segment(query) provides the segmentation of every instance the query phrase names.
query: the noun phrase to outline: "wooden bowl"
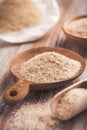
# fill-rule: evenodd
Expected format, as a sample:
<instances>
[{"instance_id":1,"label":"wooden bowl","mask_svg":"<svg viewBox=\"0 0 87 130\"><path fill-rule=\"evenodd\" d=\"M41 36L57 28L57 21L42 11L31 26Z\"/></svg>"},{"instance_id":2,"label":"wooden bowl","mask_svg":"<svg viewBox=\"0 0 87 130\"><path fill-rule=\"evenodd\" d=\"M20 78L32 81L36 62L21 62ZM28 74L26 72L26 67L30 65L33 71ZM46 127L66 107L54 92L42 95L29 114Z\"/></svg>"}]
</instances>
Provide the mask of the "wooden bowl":
<instances>
[{"instance_id":1,"label":"wooden bowl","mask_svg":"<svg viewBox=\"0 0 87 130\"><path fill-rule=\"evenodd\" d=\"M83 49L87 49L87 38L85 38L78 36L72 34L74 33L70 33L68 30L68 27L71 22L84 18L87 18L87 15L82 15L78 16L72 17L68 19L63 23L63 27L62 27L65 34L70 41L70 42Z\"/></svg>"},{"instance_id":2,"label":"wooden bowl","mask_svg":"<svg viewBox=\"0 0 87 130\"><path fill-rule=\"evenodd\" d=\"M14 104L24 99L31 89L32 90L41 90L52 89L60 87L63 85L64 85L77 78L78 76L82 74L85 68L85 62L83 58L81 56L75 52L67 49L62 48L50 47L41 47L37 48L34 48L21 53L15 56L11 64L11 71L14 76L15 76L18 81L18 82L7 89L4 95L4 100L6 104ZM73 59L80 62L81 63L81 67L79 71L72 77L71 77L66 80L65 80L58 82L54 82L40 83L29 81L28 81L22 77L19 73L20 66L25 62L36 55L39 54L40 54L44 52L55 52L66 56L70 58L71 59Z\"/></svg>"}]
</instances>

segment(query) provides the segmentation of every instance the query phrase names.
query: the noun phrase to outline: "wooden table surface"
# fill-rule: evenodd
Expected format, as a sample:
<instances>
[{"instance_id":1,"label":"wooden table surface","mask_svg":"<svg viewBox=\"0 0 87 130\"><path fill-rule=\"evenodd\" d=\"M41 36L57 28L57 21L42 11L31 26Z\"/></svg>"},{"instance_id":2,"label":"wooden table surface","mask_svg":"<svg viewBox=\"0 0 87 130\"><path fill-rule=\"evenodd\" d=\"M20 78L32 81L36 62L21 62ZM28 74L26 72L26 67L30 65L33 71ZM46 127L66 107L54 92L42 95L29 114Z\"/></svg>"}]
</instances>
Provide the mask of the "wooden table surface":
<instances>
[{"instance_id":1,"label":"wooden table surface","mask_svg":"<svg viewBox=\"0 0 87 130\"><path fill-rule=\"evenodd\" d=\"M74 15L87 14L87 1L85 0L58 0L60 7L61 15L60 20L56 26L51 30L41 39L40 40L33 43L29 43L25 44L14 45L7 43L1 42L0 40L0 125L1 129L0 130L4 130L4 128L6 125L7 119L11 117L10 113L13 111L13 107L7 106L4 103L2 98L4 90L9 86L15 82L13 77L10 71L9 66L12 59L15 55L16 54L33 47L46 46L58 46L66 48L73 50L77 52L84 57L87 62L87 52L83 50L80 49L74 45L67 39L62 31L61 26L63 21L68 18ZM87 130L87 111L85 111L71 120L64 122L56 120L60 123L55 127L50 127L52 126L45 128L48 130L49 127L49 130L55 129L58 130ZM59 89L55 89L57 90L42 91L38 92L30 92L29 97L26 98L27 101L23 101L23 103L19 105L21 106L25 102L32 104L31 102L36 103L43 101L47 103L48 105L53 95L59 91ZM74 82L78 81L87 77L87 68L84 73L77 79ZM32 128L31 129L33 130L32 126L30 126L31 124L28 125ZM44 130L42 127L41 130ZM27 99L29 98L29 100L27 100ZM49 107L49 106L50 105L46 106ZM16 130L18 130L17 129L13 129ZM16 110L16 105L15 108ZM30 130L30 128L28 129ZM33 108L33 105L32 106ZM45 123L46 125L46 122ZM18 129L19 130L20 128Z\"/></svg>"}]
</instances>

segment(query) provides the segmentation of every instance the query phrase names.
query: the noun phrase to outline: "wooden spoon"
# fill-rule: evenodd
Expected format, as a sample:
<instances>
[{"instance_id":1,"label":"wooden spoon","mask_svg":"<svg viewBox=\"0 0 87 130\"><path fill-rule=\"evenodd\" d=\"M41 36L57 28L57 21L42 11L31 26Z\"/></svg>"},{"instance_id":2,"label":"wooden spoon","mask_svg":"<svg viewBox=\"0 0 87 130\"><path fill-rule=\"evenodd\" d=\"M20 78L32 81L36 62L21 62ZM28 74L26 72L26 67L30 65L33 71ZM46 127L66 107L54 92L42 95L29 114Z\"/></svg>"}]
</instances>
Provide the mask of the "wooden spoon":
<instances>
[{"instance_id":1,"label":"wooden spoon","mask_svg":"<svg viewBox=\"0 0 87 130\"><path fill-rule=\"evenodd\" d=\"M83 73L83 72L85 68L85 62L84 60L80 55L73 51L67 49L52 47L40 47L38 48L34 48L21 53L16 56L15 57L13 60L11 64L11 71L13 74L18 80L18 82L7 89L5 93L4 92L4 97L3 97L6 104L13 104L18 102L24 99L31 89L32 90L38 90L53 89L59 87L60 87L65 84L68 83L76 78L82 73ZM19 73L20 66L25 62L36 55L39 54L43 53L44 52L54 52L59 53L68 57L75 60L80 62L81 63L81 67L79 72L74 75L74 76L69 78L69 79L61 81L61 82L44 83L38 83L30 81L28 81L22 77Z\"/></svg>"},{"instance_id":2,"label":"wooden spoon","mask_svg":"<svg viewBox=\"0 0 87 130\"><path fill-rule=\"evenodd\" d=\"M87 100L86 102L87 96L87 79L84 80L79 82L72 85L59 93L54 96L51 102L51 107L54 114L58 119L62 120L66 120L70 119L78 114L83 111L87 109ZM72 104L71 113L69 114L67 114L67 116L60 117L58 111L58 105L60 102L60 101L64 95L68 93L69 92L71 92L71 90L75 90L73 91L77 92L77 99L76 97L73 106ZM80 92L81 92L82 91L81 95L80 93L78 95L78 91L79 92L77 88L79 88ZM65 111L65 113L62 114L65 114L66 112L67 110L63 110ZM69 96L72 96L72 92L71 95ZM68 103L68 98L67 101ZM64 105L63 103L62 105ZM68 105L67 106L68 108Z\"/></svg>"}]
</instances>

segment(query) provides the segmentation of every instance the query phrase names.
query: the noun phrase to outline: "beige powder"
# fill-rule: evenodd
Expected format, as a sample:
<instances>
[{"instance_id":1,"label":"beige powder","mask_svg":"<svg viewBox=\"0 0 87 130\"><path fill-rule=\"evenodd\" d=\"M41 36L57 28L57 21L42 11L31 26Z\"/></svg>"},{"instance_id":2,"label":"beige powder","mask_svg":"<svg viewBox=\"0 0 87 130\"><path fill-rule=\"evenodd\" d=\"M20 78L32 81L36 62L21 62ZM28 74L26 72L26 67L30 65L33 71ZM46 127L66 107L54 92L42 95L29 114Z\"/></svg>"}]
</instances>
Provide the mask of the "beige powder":
<instances>
[{"instance_id":1,"label":"beige powder","mask_svg":"<svg viewBox=\"0 0 87 130\"><path fill-rule=\"evenodd\" d=\"M63 95L60 99L57 106L56 111L58 118L62 120L62 119L66 119L71 115L73 111L73 107L75 103L79 96L84 95L85 91L86 93L85 89L81 88L74 88L76 89L72 89Z\"/></svg>"},{"instance_id":2,"label":"beige powder","mask_svg":"<svg viewBox=\"0 0 87 130\"><path fill-rule=\"evenodd\" d=\"M13 31L18 31L24 28L30 27L38 25L41 21L41 11L37 5L35 3L30 0L3 0L3 1L0 5L0 33L3 33Z\"/></svg>"},{"instance_id":3,"label":"beige powder","mask_svg":"<svg viewBox=\"0 0 87 130\"><path fill-rule=\"evenodd\" d=\"M21 65L19 72L21 76L22 76L26 79L30 81L42 83L45 82L43 83L49 82L53 82L66 80L72 77L79 71L81 66L80 62L76 61L65 56L55 52L44 52L44 53L37 55Z\"/></svg>"},{"instance_id":4,"label":"beige powder","mask_svg":"<svg viewBox=\"0 0 87 130\"><path fill-rule=\"evenodd\" d=\"M74 21L69 24L67 30L68 28L68 32L75 36L82 37L83 38L87 38L87 18L81 18L83 19L79 19Z\"/></svg>"},{"instance_id":5,"label":"beige powder","mask_svg":"<svg viewBox=\"0 0 87 130\"><path fill-rule=\"evenodd\" d=\"M31 103L25 103L19 107L20 108L14 110L11 114L11 115L8 119L6 125L5 123L5 127L4 130L46 130L44 129L49 130L56 130L57 126L58 128L59 123L57 119L53 119L51 116L51 111L49 102L47 103L46 101L45 103L31 104L33 103L29 104Z\"/></svg>"}]
</instances>

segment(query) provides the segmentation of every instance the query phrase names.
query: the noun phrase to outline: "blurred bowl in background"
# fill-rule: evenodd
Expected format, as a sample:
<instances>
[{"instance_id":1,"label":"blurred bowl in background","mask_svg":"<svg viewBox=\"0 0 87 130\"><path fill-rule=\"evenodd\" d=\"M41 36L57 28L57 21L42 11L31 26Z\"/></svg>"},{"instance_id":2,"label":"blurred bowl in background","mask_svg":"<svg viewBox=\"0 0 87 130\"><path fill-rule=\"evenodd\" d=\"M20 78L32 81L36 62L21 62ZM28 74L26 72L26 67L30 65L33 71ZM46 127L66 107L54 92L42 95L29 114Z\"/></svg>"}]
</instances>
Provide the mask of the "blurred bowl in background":
<instances>
[{"instance_id":1,"label":"blurred bowl in background","mask_svg":"<svg viewBox=\"0 0 87 130\"><path fill-rule=\"evenodd\" d=\"M79 47L83 49L87 49L87 26L86 28L87 24L87 15L82 15L78 16L72 17L66 20L63 24L63 30L66 36L70 41L73 45L74 44ZM69 29L69 25L70 27L72 23L72 27L70 31ZM76 29L74 28L79 29L77 31L73 29ZM76 21L76 26L75 24ZM82 28L82 32L81 30ZM83 23L80 23L81 22Z\"/></svg>"}]
</instances>

